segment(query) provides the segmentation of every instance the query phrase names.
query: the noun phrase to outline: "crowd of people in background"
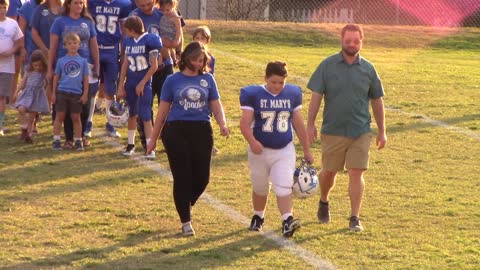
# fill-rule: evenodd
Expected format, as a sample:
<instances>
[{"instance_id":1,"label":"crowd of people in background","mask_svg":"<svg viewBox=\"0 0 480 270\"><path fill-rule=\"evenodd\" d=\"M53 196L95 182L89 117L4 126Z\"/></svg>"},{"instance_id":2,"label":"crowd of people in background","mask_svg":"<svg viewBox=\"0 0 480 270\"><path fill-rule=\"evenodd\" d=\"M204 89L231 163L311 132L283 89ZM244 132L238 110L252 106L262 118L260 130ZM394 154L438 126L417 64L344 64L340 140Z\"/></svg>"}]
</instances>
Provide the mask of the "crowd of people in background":
<instances>
[{"instance_id":1,"label":"crowd of people in background","mask_svg":"<svg viewBox=\"0 0 480 270\"><path fill-rule=\"evenodd\" d=\"M211 157L219 151L214 145L211 121L212 115L218 125L221 135L228 137L230 133L214 75L216 58L207 50L212 37L208 26L197 27L193 32L192 41L184 48L183 27L185 23L177 8L179 0L64 0L29 0L23 4L18 0L0 0L0 136L5 132L4 121L7 101L17 110L21 133L20 140L32 144L39 115L51 113L53 126L53 150L72 149L82 151L90 145L89 138L93 136L93 113L102 100L107 111L116 99L125 99L129 110L127 142L121 154L128 156L135 154L135 139L137 131L147 159L155 159L157 141L160 137L166 152L173 177L173 197L180 220L183 235L190 236L195 234L191 219L191 210L209 183ZM264 224L265 209L271 183L275 192L281 217L282 234L290 238L301 225L300 220L293 218L292 189L296 155L293 140L294 130L300 140L306 162L313 163L310 145L317 137L315 122L322 98L325 102L321 133L322 147L322 170L320 174L321 195L318 207L318 220L322 223L330 223L329 193L334 184L336 173L347 168L350 179L349 191L352 209L349 228L355 231L363 230L359 216L364 187L363 174L368 167L368 153L371 137L369 105L370 101L379 131L376 140L379 149L383 148L386 142L382 84L372 64L359 55L363 38L363 30L357 25L347 25L341 30L342 51L324 60L313 74L307 86L312 92L306 127L301 113L303 93L298 85L286 84L287 72L286 63L279 61L268 63L265 73L265 84L248 86L241 89L240 104L242 111L240 129L248 144L248 159L251 173L253 213L250 230L261 231ZM118 138L122 135L105 118L105 130L109 136ZM157 95L158 112L155 118L152 106Z\"/></svg>"}]
</instances>

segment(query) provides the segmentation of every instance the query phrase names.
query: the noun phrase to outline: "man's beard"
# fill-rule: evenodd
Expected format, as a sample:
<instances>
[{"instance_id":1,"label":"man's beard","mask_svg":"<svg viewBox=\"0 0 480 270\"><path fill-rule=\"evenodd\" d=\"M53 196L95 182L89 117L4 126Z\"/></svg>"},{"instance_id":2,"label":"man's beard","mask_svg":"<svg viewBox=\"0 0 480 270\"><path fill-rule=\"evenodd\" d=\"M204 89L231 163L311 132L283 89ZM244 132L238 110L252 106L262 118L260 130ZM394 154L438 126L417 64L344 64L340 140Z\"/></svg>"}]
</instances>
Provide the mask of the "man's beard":
<instances>
[{"instance_id":1,"label":"man's beard","mask_svg":"<svg viewBox=\"0 0 480 270\"><path fill-rule=\"evenodd\" d=\"M354 49L350 48L350 49L347 47L348 48L342 47L342 50L346 55L354 57L352 56L356 56L359 51L359 49Z\"/></svg>"}]
</instances>

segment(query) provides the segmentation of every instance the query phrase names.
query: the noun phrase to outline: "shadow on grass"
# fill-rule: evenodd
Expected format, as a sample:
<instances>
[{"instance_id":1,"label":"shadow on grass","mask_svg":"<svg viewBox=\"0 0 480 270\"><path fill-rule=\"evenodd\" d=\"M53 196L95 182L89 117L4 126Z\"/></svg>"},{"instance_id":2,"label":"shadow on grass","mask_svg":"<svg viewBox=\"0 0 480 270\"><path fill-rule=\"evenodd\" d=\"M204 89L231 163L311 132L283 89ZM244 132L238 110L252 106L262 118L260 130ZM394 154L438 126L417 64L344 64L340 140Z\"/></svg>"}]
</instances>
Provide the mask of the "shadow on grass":
<instances>
[{"instance_id":1,"label":"shadow on grass","mask_svg":"<svg viewBox=\"0 0 480 270\"><path fill-rule=\"evenodd\" d=\"M95 248L80 250L56 256L8 266L1 268L2 270L11 269L20 269L57 268L72 267L76 262L87 259L99 259L108 258L110 253L113 253L123 248L135 246L144 243L162 241L162 239L179 239L183 243L164 248L159 247L157 250L144 252L138 256L130 256L102 263L91 263L84 266L80 269L197 269L201 269L224 266L228 266L238 259L248 257L254 257L263 252L278 248L258 234L246 237L238 241L227 241L222 245L215 245L211 248L204 248L205 245L227 240L245 231L239 230L227 233L204 238L198 237L194 237L188 238L188 242L183 241L183 236L179 233L169 233L168 231L140 232L131 234L124 240L113 245L101 248Z\"/></svg>"}]
</instances>

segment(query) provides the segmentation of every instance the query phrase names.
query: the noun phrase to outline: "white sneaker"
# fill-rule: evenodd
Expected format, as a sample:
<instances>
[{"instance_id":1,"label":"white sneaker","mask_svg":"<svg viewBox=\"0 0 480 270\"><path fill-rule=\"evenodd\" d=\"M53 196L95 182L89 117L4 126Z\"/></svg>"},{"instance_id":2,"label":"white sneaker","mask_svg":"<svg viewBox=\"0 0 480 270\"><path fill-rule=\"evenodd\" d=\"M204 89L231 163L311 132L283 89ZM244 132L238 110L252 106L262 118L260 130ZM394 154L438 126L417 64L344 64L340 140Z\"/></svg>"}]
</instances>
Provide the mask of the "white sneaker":
<instances>
[{"instance_id":1,"label":"white sneaker","mask_svg":"<svg viewBox=\"0 0 480 270\"><path fill-rule=\"evenodd\" d=\"M120 134L115 127L114 127L108 123L106 123L106 129L108 136L116 138L120 138L121 136Z\"/></svg>"},{"instance_id":2,"label":"white sneaker","mask_svg":"<svg viewBox=\"0 0 480 270\"><path fill-rule=\"evenodd\" d=\"M191 223L187 223L187 224L182 225L182 234L185 236L194 236L195 234L195 230L193 228Z\"/></svg>"},{"instance_id":3,"label":"white sneaker","mask_svg":"<svg viewBox=\"0 0 480 270\"><path fill-rule=\"evenodd\" d=\"M145 154L145 158L148 160L154 160L156 158L156 154L154 150L152 150L149 154Z\"/></svg>"},{"instance_id":4,"label":"white sneaker","mask_svg":"<svg viewBox=\"0 0 480 270\"><path fill-rule=\"evenodd\" d=\"M4 132L3 129L0 129L0 136L4 136Z\"/></svg>"},{"instance_id":5,"label":"white sneaker","mask_svg":"<svg viewBox=\"0 0 480 270\"><path fill-rule=\"evenodd\" d=\"M111 137L116 138L120 138L121 136L121 135L118 131L114 130L116 131L111 132L110 131L108 135Z\"/></svg>"}]
</instances>

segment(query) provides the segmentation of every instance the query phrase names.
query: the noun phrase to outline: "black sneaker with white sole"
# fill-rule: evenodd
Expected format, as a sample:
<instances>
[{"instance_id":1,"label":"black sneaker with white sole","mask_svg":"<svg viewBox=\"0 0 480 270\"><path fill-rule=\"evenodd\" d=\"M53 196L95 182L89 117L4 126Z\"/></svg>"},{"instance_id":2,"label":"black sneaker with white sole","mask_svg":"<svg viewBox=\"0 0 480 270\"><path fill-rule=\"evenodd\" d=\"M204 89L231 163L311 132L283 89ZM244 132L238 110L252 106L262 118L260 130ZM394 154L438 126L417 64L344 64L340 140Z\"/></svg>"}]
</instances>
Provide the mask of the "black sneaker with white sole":
<instances>
[{"instance_id":1,"label":"black sneaker with white sole","mask_svg":"<svg viewBox=\"0 0 480 270\"><path fill-rule=\"evenodd\" d=\"M264 222L264 218L260 218L258 215L254 215L252 218L251 223L249 229L249 230L254 231L262 231L263 226Z\"/></svg>"},{"instance_id":2,"label":"black sneaker with white sole","mask_svg":"<svg viewBox=\"0 0 480 270\"><path fill-rule=\"evenodd\" d=\"M130 156L134 154L135 150L135 145L133 144L129 144L122 150L122 154L126 156Z\"/></svg>"},{"instance_id":3,"label":"black sneaker with white sole","mask_svg":"<svg viewBox=\"0 0 480 270\"><path fill-rule=\"evenodd\" d=\"M282 222L282 232L283 236L288 238L293 236L294 232L300 228L301 226L301 221L298 219L294 219L293 216L289 216L287 219Z\"/></svg>"}]
</instances>

